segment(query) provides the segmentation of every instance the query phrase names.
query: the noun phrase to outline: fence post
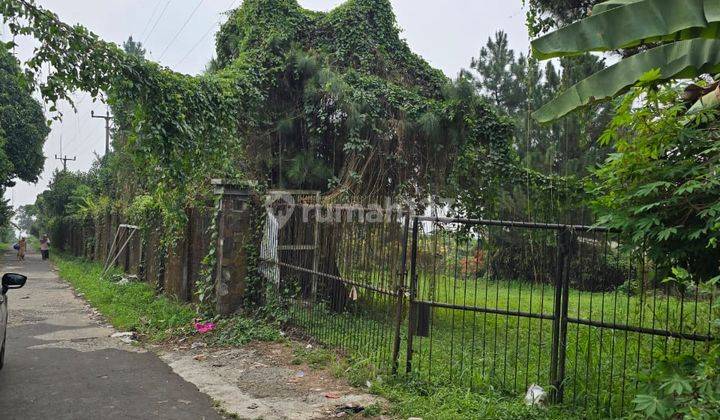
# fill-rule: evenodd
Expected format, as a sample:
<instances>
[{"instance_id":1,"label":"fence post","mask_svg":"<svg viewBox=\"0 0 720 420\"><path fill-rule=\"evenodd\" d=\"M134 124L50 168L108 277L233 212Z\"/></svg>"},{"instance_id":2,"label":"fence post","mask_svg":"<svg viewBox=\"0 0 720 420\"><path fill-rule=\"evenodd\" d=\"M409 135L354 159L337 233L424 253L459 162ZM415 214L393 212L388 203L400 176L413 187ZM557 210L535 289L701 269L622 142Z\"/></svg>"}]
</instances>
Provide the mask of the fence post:
<instances>
[{"instance_id":1,"label":"fence post","mask_svg":"<svg viewBox=\"0 0 720 420\"><path fill-rule=\"evenodd\" d=\"M217 312L222 315L229 315L241 308L247 297L248 286L247 282L248 276L255 268L251 266L253 258L258 258L250 254L250 248L259 248L262 238L257 236L257 229L263 221L253 214L253 210L257 210L251 199L253 186L251 182L235 184L228 183L222 180L212 180L214 192L219 198L219 210L216 222L218 226L217 233L215 279L215 294L217 302Z\"/></svg>"},{"instance_id":2,"label":"fence post","mask_svg":"<svg viewBox=\"0 0 720 420\"><path fill-rule=\"evenodd\" d=\"M412 231L411 259L409 298L408 334L407 343L406 366L406 373L410 373L412 369L413 345L413 338L416 332L417 311L415 309L415 303L417 292L417 253L418 241L419 221L417 217L414 217Z\"/></svg>"},{"instance_id":3,"label":"fence post","mask_svg":"<svg viewBox=\"0 0 720 420\"><path fill-rule=\"evenodd\" d=\"M557 241L557 247L558 251L556 265L555 295L553 321L552 342L550 372L550 383L553 388L551 392L551 400L555 403L561 403L563 400L566 358L569 288L569 270L572 238L574 233L568 229L558 230Z\"/></svg>"},{"instance_id":4,"label":"fence post","mask_svg":"<svg viewBox=\"0 0 720 420\"><path fill-rule=\"evenodd\" d=\"M313 231L313 258L312 267L313 273L311 279L311 301L314 303L317 297L318 285L318 277L317 273L319 269L320 250L319 246L320 239L319 234L319 220L318 216L320 208L320 193L318 192L315 196L315 201Z\"/></svg>"},{"instance_id":5,"label":"fence post","mask_svg":"<svg viewBox=\"0 0 720 420\"><path fill-rule=\"evenodd\" d=\"M407 273L407 253L408 237L410 214L406 214L403 226L401 258L401 269L396 278L395 290L396 294L395 332L393 345L392 366L393 375L397 373L399 364L399 353L401 341L401 330L403 314L405 284L405 280Z\"/></svg>"}]
</instances>

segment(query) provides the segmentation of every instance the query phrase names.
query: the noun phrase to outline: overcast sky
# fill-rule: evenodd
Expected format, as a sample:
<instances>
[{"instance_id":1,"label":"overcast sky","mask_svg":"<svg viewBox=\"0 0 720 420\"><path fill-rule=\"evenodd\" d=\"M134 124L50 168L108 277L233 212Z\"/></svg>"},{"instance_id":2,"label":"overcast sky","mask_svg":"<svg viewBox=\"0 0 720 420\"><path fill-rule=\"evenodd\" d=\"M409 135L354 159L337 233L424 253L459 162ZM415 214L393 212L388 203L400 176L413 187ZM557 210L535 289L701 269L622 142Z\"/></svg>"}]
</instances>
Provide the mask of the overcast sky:
<instances>
[{"instance_id":1,"label":"overcast sky","mask_svg":"<svg viewBox=\"0 0 720 420\"><path fill-rule=\"evenodd\" d=\"M54 10L64 22L82 24L106 40L120 44L131 35L142 43L149 53L149 58L184 73L196 74L202 71L214 52L214 35L226 11L239 5L242 0L38 0L37 3ZM521 0L392 0L399 26L403 29L402 35L414 51L451 77L455 77L461 68L467 68L471 60L494 32L502 28L508 33L511 47L517 51L526 51L529 45ZM62 122L55 122L45 146L46 163L42 179L36 185L21 183L6 192L6 198L12 199L15 206L33 203L37 194L43 191L54 170L63 164L53 158L61 153L78 159L67 163L70 170L87 170L96 156L104 152L104 121L90 118L91 109L104 114L105 108L101 103L93 103L88 94L76 93L77 114L68 106L61 107L64 117ZM298 0L303 7L327 12L343 0ZM33 41L19 38L16 52L22 60L32 52ZM2 30L2 40L9 41L7 30Z\"/></svg>"}]
</instances>

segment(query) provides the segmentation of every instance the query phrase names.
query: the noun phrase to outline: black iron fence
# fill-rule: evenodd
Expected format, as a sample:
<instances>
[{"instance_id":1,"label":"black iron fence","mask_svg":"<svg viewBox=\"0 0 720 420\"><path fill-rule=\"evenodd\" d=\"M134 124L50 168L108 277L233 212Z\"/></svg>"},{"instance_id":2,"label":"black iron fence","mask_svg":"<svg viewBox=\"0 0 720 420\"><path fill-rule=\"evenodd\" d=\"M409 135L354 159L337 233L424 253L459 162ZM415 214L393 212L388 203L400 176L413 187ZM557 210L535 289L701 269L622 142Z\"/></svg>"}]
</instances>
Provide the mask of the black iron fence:
<instances>
[{"instance_id":1,"label":"black iron fence","mask_svg":"<svg viewBox=\"0 0 720 420\"><path fill-rule=\"evenodd\" d=\"M408 373L432 383L453 383L480 390L490 387L521 396L532 383L546 388L555 402L570 403L601 415L621 415L638 390L640 376L662 357L673 354L694 354L710 350L712 311L716 290L661 281L641 250L624 248L617 233L593 227L504 221L455 219L415 216L402 211L344 206L284 205L280 218L270 216L276 229L267 236L264 247L276 247L266 269L286 299L291 321L318 341L343 348L366 360L379 371Z\"/></svg>"}]
</instances>

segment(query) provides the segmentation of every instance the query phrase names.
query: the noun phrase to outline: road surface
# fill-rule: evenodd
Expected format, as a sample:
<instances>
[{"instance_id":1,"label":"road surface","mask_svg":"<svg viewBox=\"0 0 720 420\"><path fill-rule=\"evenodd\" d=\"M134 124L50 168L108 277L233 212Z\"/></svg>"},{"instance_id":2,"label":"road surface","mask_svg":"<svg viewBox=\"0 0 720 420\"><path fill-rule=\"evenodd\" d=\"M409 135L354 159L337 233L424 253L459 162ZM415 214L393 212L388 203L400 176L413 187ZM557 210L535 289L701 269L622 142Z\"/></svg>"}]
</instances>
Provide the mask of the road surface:
<instances>
[{"instance_id":1,"label":"road surface","mask_svg":"<svg viewBox=\"0 0 720 420\"><path fill-rule=\"evenodd\" d=\"M9 291L9 318L5 366L0 374L0 420L59 419L220 419L210 398L177 375L154 354L110 337L114 331L95 316L83 300L75 296L67 283L61 281L48 263L41 261L38 253L29 253L25 262L17 263L13 250L7 250L2 255L2 272L19 272L30 277L23 289Z\"/></svg>"}]
</instances>

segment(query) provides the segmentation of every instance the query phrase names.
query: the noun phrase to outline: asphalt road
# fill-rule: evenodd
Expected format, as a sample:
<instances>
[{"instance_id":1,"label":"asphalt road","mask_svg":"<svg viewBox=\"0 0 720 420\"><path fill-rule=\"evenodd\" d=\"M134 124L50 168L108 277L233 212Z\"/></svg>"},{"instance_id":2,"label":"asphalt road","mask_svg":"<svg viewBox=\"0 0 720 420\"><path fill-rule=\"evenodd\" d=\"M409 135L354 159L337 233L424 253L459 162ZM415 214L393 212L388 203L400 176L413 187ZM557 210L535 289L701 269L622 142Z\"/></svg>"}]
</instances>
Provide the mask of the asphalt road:
<instances>
[{"instance_id":1,"label":"asphalt road","mask_svg":"<svg viewBox=\"0 0 720 420\"><path fill-rule=\"evenodd\" d=\"M0 419L206 419L220 419L209 397L177 375L153 353L148 352L110 337L114 331L99 320L81 299L74 295L68 284L60 280L49 264L42 261L38 253L30 253L24 263L17 262L11 249L2 254L2 272L20 272L30 278L23 289L9 291L9 319L5 365L0 374Z\"/></svg>"}]
</instances>

